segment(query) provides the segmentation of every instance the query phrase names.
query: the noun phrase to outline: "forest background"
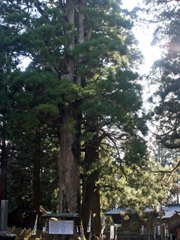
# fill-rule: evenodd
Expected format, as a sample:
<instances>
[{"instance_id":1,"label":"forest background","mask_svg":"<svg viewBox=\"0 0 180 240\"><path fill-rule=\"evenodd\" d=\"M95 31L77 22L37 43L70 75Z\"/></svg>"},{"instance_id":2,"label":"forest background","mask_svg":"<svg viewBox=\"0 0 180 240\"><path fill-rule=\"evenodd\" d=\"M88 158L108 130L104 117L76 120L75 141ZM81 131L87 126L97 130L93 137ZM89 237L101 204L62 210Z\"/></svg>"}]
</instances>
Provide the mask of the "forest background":
<instances>
[{"instance_id":1,"label":"forest background","mask_svg":"<svg viewBox=\"0 0 180 240\"><path fill-rule=\"evenodd\" d=\"M84 229L87 229L90 211L94 212L94 232L99 236L101 229L101 215L104 211L117 206L131 207L141 214L144 208L149 207L156 209L159 204L173 202L179 191L179 181L178 177L179 165L178 155L179 147L179 46L179 1L146 1L146 5L142 8L138 7L129 12L121 7L121 1L115 0L92 0L42 1L31 0L25 1L21 0L11 1L5 0L0 2L0 100L0 126L1 130L0 139L1 146L0 199L9 199L9 211L16 216L16 225L22 225L32 215L41 214L42 207L50 211L73 212L78 212L82 219ZM147 23L156 22L157 26L154 35L154 44L158 44L162 50L161 58L154 65L150 74L143 76L137 71L142 61L142 55L138 49L137 42L133 33L133 25L136 21ZM149 99L150 110L144 109L142 95L142 83L151 88L155 85L157 90ZM21 69L21 61L26 58L31 59L29 66L25 69ZM153 134L149 140L145 137L148 133L149 126L153 126Z\"/></svg>"}]
</instances>

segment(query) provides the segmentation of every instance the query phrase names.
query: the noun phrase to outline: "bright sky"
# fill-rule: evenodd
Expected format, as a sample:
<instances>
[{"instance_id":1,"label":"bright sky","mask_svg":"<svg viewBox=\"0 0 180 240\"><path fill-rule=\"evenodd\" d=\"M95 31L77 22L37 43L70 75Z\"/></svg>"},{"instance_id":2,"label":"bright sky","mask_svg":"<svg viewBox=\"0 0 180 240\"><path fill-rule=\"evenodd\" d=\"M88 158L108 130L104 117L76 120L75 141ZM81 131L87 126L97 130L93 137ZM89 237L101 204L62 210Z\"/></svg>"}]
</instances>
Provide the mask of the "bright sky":
<instances>
[{"instance_id":1,"label":"bright sky","mask_svg":"<svg viewBox=\"0 0 180 240\"><path fill-rule=\"evenodd\" d=\"M152 46L151 47L151 43L153 36L153 26L145 26L143 27L138 25L136 26L135 27L134 32L135 36L139 43L139 48L144 56L144 62L142 66L140 68L140 72L143 74L148 73L150 69L150 68L156 59L157 60L160 56L160 50L158 47ZM143 0L122 0L123 6L123 7L129 9L127 10L132 10L134 7L143 5Z\"/></svg>"},{"instance_id":2,"label":"bright sky","mask_svg":"<svg viewBox=\"0 0 180 240\"><path fill-rule=\"evenodd\" d=\"M155 26L151 24L150 26L145 25L143 26L137 23L137 25L135 26L133 31L135 36L139 43L139 48L142 53L144 57L144 59L143 63L139 68L140 75L148 74L150 71L151 67L156 60L160 58L161 55L159 47L153 46L151 44L153 37L153 33ZM146 110L150 109L151 107L148 100L151 95L157 90L157 87L153 86L150 87L148 83L146 78L143 78L143 80L141 80L141 82L143 89L143 105ZM122 0L123 6L123 7L128 9L130 11L135 7L142 7L143 5L143 0Z\"/></svg>"}]
</instances>

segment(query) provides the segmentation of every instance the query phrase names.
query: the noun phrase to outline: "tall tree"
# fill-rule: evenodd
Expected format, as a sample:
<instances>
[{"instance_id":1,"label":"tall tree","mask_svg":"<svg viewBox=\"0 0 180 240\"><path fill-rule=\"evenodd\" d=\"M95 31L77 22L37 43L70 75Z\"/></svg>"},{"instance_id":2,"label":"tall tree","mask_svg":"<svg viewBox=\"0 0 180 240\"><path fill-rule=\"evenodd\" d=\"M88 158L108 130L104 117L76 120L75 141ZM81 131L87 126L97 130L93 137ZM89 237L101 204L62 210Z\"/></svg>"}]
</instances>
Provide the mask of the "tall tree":
<instances>
[{"instance_id":1,"label":"tall tree","mask_svg":"<svg viewBox=\"0 0 180 240\"><path fill-rule=\"evenodd\" d=\"M11 129L11 134L8 141L11 142L12 147L11 152L11 160L9 163L9 191L18 188L20 183L17 178L12 179L12 175L18 171L19 171L21 178L21 182L29 182L28 187L24 184L21 188L22 191L16 195L20 204L30 204L38 215L40 207L44 199L42 199L41 178L44 174L44 167L46 163L43 159L47 159L47 156L51 156L51 148L47 154L48 145L50 140L47 138L51 138L52 148L56 148L53 143L58 142L57 131L55 121L58 114L58 108L52 93L54 88L56 86L56 78L52 76L45 74L42 75L40 71L30 70L24 73L17 71L12 73L9 77L10 81L8 83L8 95L11 101L11 117L9 120L9 125ZM49 165L49 171L51 171L51 165ZM48 81L52 77L52 82ZM15 203L16 198L12 199ZM54 135L52 138L52 131ZM50 98L52 100L46 100Z\"/></svg>"},{"instance_id":2,"label":"tall tree","mask_svg":"<svg viewBox=\"0 0 180 240\"><path fill-rule=\"evenodd\" d=\"M86 189L92 184L91 197L98 200L96 212L99 211L99 191L98 187L99 173L98 169L93 170L92 174L88 175L94 165L99 161L100 155L99 151L101 143L108 138L114 142L119 139L122 152L125 156L125 160L128 164L132 159L136 162L142 155L144 148L135 148L141 146L142 141L139 130L144 131L143 119L138 116L143 115L140 109L142 102L140 97L142 88L136 82L138 75L131 70L139 60L139 56L136 50L135 41L131 33L132 24L126 18L126 13L120 8L120 1L90 1L75 1L71 0L63 1L20 1L12 2L4 1L1 5L9 13L4 15L4 20L10 27L18 30L19 36L12 38L17 47L16 51L17 57L28 56L32 61L24 76L32 85L23 82L23 86L19 86L21 94L28 98L26 112L24 120L27 124L26 118L30 115L34 117L34 110L38 108L39 112L44 106L39 103L47 105L51 98L46 96L44 100L38 98L42 93L34 89L37 78L37 85L41 79L57 87L51 90L56 94L56 110L58 108L59 134L58 132L60 152L57 159L59 176L59 209L64 212L80 212L80 163L81 139L84 144L85 154L83 165L85 177L84 200L90 195ZM32 120L34 137L38 130L38 118ZM17 83L21 84L23 78L19 79L16 75ZM92 202L88 202L88 209L92 208ZM131 157L135 151L136 150L135 158ZM118 129L116 135L114 130ZM97 231L99 236L99 225ZM95 191L96 195L92 196Z\"/></svg>"},{"instance_id":3,"label":"tall tree","mask_svg":"<svg viewBox=\"0 0 180 240\"><path fill-rule=\"evenodd\" d=\"M13 35L17 34L16 33L15 31L11 31L11 29L7 26L3 24L0 24L0 79L0 96L1 100L0 105L0 199L5 199L6 197L6 186L7 174L8 154L9 150L8 149L9 126L8 125L9 115L11 110L8 96L7 91L8 91L8 87L7 83L9 74L15 67L16 63L13 52L14 49L11 44Z\"/></svg>"},{"instance_id":4,"label":"tall tree","mask_svg":"<svg viewBox=\"0 0 180 240\"><path fill-rule=\"evenodd\" d=\"M85 120L83 117L84 131L84 145L85 153L83 166L83 200L82 205L83 209L90 209L83 215L84 219L84 226L86 230L88 222L88 217L91 210L94 214L93 223L93 231L97 236L100 232L96 230L101 227L97 225L99 216L97 210L100 206L100 189L99 180L101 164L101 148L110 145L114 150L113 156L119 164L119 168L123 169L124 164L130 164L133 162L140 165L145 153L145 146L143 141L138 134L141 131L145 133L146 128L143 121L135 112L141 107L141 102L139 97L140 91L140 86L135 83L134 81L137 76L129 71L118 71L116 77L110 73L107 77L106 81L103 81L96 84L96 92L93 93L93 97L88 97L82 105L85 113ZM127 94L131 92L131 97Z\"/></svg>"},{"instance_id":5,"label":"tall tree","mask_svg":"<svg viewBox=\"0 0 180 240\"><path fill-rule=\"evenodd\" d=\"M178 2L174 1L157 1L157 3L154 3L156 8L156 12L154 12L154 17L157 22L157 27L154 33L154 42L160 46L162 51L162 55L161 59L156 62L154 66L154 71L155 75L151 78L158 84L158 90L155 95L154 98L156 102L156 106L154 110L154 120L159 124L157 138L165 147L172 149L179 149L180 145L179 136L180 138L179 125L179 114L180 94L179 63L180 59L179 54L180 45L179 44L180 34L179 19L180 19Z\"/></svg>"}]
</instances>

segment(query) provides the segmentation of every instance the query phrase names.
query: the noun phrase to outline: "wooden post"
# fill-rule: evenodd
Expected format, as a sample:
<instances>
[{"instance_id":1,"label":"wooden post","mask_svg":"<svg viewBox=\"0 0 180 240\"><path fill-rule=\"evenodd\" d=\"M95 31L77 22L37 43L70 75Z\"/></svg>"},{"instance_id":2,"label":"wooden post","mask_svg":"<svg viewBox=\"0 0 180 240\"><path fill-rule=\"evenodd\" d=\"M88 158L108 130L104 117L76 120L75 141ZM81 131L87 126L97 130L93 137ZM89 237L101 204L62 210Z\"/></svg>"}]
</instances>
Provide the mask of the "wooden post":
<instances>
[{"instance_id":1,"label":"wooden post","mask_svg":"<svg viewBox=\"0 0 180 240\"><path fill-rule=\"evenodd\" d=\"M8 214L8 200L1 200L0 216L0 231L7 231Z\"/></svg>"}]
</instances>

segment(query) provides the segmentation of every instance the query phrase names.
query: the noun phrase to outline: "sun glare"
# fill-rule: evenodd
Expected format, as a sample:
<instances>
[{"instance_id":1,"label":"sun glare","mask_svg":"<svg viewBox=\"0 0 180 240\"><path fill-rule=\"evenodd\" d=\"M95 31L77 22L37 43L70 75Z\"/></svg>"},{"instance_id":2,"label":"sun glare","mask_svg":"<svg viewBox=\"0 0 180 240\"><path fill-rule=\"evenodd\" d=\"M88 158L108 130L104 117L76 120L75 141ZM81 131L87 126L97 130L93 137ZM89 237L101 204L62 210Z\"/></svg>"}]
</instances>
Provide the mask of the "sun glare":
<instances>
[{"instance_id":1,"label":"sun glare","mask_svg":"<svg viewBox=\"0 0 180 240\"><path fill-rule=\"evenodd\" d=\"M139 45L138 46L143 55L144 59L144 60L141 66L139 66L139 70L141 73L142 74L148 74L150 70L151 67L156 60L160 58L161 54L161 52L159 48L155 46L152 46L151 43L153 39L153 34L155 27L154 25L148 25L150 26L140 24L136 24L138 25L135 25L133 31L135 36L139 43ZM129 10L130 11L135 7L142 7L143 5L143 0L135 0L131 1L127 0L123 0L122 2L123 4L123 8L125 8Z\"/></svg>"}]
</instances>

